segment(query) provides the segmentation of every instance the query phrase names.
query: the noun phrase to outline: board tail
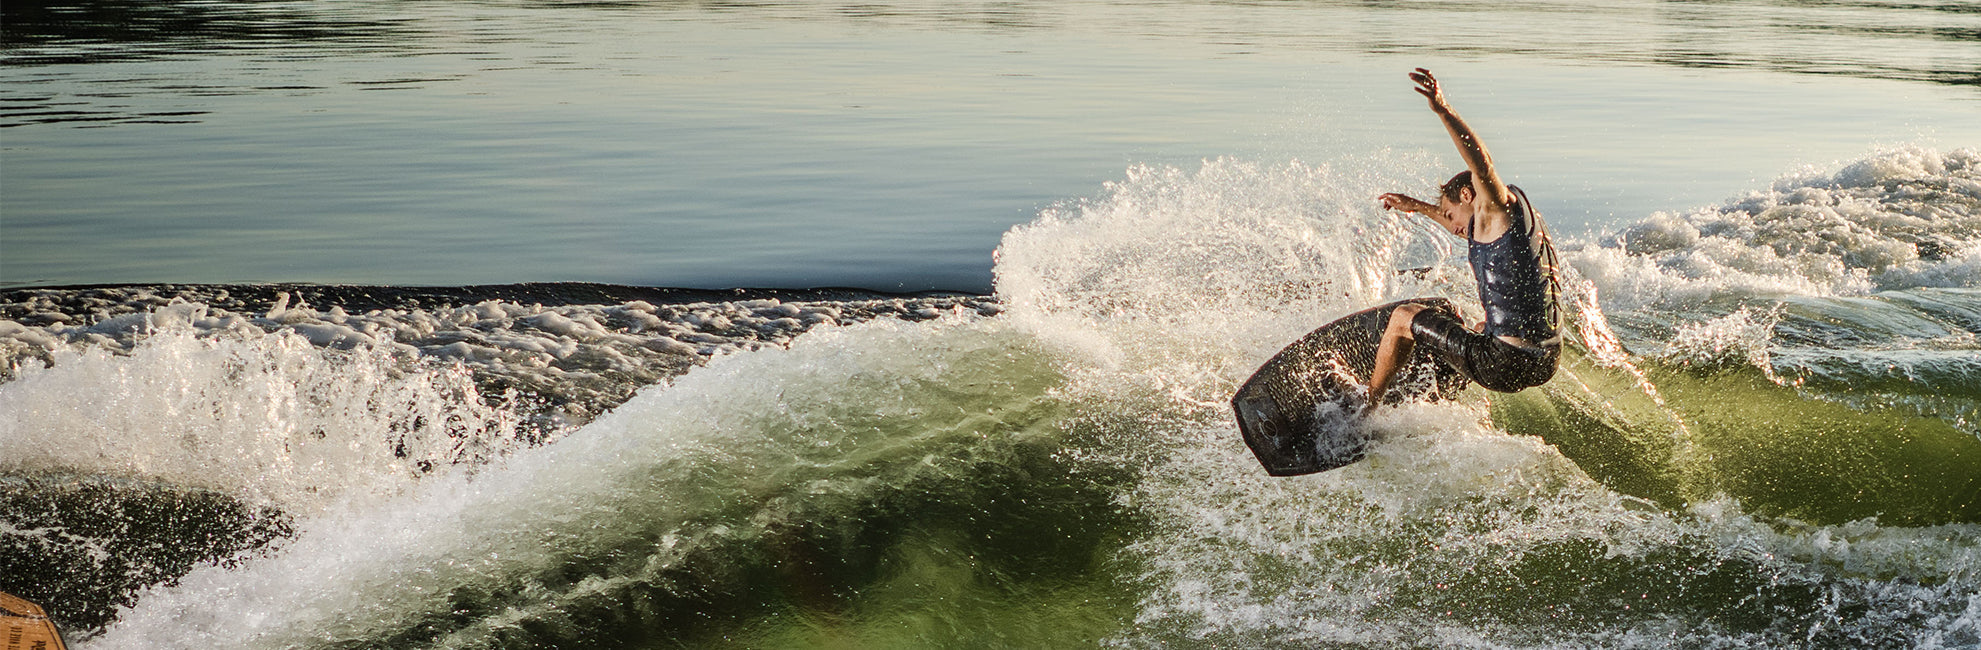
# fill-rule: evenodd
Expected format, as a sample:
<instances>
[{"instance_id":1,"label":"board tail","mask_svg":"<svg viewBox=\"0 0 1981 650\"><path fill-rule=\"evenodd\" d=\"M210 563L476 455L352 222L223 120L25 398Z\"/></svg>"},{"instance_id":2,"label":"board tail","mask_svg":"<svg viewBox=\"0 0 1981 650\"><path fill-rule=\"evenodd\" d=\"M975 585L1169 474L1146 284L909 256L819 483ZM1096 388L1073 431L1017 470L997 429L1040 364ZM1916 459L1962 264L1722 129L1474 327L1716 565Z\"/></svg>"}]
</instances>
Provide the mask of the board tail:
<instances>
[{"instance_id":1,"label":"board tail","mask_svg":"<svg viewBox=\"0 0 1981 650\"><path fill-rule=\"evenodd\" d=\"M1232 402L1243 437L1269 475L1292 476L1329 470L1358 461L1366 454L1367 436L1357 422L1383 330L1396 306L1418 303L1456 315L1455 305L1440 297L1394 302L1351 314L1317 329L1287 347L1262 366L1236 393ZM1453 396L1469 382L1463 375L1421 348L1413 352L1385 402L1412 400L1441 400Z\"/></svg>"}]
</instances>

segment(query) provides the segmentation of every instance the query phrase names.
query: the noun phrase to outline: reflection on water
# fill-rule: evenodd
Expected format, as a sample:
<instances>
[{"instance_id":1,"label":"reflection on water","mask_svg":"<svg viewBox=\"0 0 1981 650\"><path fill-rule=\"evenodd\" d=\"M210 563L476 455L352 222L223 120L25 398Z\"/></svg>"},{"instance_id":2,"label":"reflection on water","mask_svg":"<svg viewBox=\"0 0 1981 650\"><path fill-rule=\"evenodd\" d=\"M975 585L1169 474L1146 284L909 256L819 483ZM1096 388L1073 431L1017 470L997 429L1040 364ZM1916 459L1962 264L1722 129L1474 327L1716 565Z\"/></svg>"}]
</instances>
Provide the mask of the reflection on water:
<instances>
[{"instance_id":1,"label":"reflection on water","mask_svg":"<svg viewBox=\"0 0 1981 650\"><path fill-rule=\"evenodd\" d=\"M1417 174L1378 149L1446 150L1395 80L1396 71L1426 64L1467 79L1468 114L1489 123L1528 178L1558 202L1551 214L1565 228L1716 200L1756 179L1894 142L1971 146L1968 94L1981 74L1981 14L1965 3L1924 1L1893 5L1793 1L1493 0L1476 2L938 1L817 2L793 0L603 2L322 0L9 0L0 29L0 129L6 137L3 286L161 281L437 284L574 281L713 287L749 286L988 290L990 255L1002 233L1052 203L1086 195L1131 164L1195 166L1205 158L1381 159L1386 174Z\"/></svg>"},{"instance_id":2,"label":"reflection on water","mask_svg":"<svg viewBox=\"0 0 1981 650\"><path fill-rule=\"evenodd\" d=\"M364 18L347 9L291 3L179 0L147 1L119 0L13 0L7 3L4 23L0 23L0 38L4 38L8 66L35 66L102 62L131 59L229 53L235 50L308 45L330 53L356 51L366 47L399 48L388 43L416 38L401 21ZM373 12L379 7L366 7L362 12Z\"/></svg>"},{"instance_id":3,"label":"reflection on water","mask_svg":"<svg viewBox=\"0 0 1981 650\"><path fill-rule=\"evenodd\" d=\"M180 124L201 122L211 110L134 105L128 100L136 94L188 98L322 90L321 86L302 83L239 84L203 82L197 79L143 74L94 77L89 65L155 59L189 59L220 56L258 56L268 65L369 51L400 52L419 39L399 20L383 20L326 12L327 7L261 2L12 0L6 6L5 20L0 22L1 64L9 69L7 89L0 92L0 128L53 122L92 127L110 124ZM90 84L86 92L48 86L80 82Z\"/></svg>"},{"instance_id":4,"label":"reflection on water","mask_svg":"<svg viewBox=\"0 0 1981 650\"><path fill-rule=\"evenodd\" d=\"M1665 0L1656 11L1660 23L1673 27L1652 62L1689 67L1756 67L1798 73L1845 75L1963 85L1981 85L1981 71L1976 54L1981 51L1981 5L1964 2L1803 2L1782 0L1760 3L1714 2L1699 0Z\"/></svg>"},{"instance_id":5,"label":"reflection on water","mask_svg":"<svg viewBox=\"0 0 1981 650\"><path fill-rule=\"evenodd\" d=\"M466 0L413 4L385 2L281 3L231 1L15 0L7 4L1 65L11 69L0 126L192 116L203 112L123 114L102 102L78 101L35 90L37 83L72 78L74 64L226 55L263 57L271 66L354 55L450 55L529 65L536 49L561 49L601 28L597 21L642 20L835 22L849 29L888 26L935 30L1100 32L1108 35L1183 39L1229 46L1239 56L1265 49L1315 49L1382 54L1492 55L1705 68L1739 68L1981 86L1981 5L1955 0L1902 3L1854 2L1655 0L1370 3L1344 0L1305 3L1176 1L1127 3L1001 2L813 2L794 0L534 3ZM277 93L321 89L310 84L218 85L161 84L137 77L91 80L102 85L142 87L118 92ZM369 83L419 84L455 78L413 79Z\"/></svg>"}]
</instances>

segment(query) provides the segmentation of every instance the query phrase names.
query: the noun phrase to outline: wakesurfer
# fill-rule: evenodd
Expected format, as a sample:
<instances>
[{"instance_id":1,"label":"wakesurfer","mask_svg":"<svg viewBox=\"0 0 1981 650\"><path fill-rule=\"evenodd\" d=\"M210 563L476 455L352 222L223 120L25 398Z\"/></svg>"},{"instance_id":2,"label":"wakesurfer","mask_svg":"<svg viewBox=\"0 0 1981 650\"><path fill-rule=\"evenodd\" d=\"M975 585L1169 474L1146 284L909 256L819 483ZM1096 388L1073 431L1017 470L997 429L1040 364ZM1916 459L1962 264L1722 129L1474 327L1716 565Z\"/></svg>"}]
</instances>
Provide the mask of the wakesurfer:
<instances>
[{"instance_id":1,"label":"wakesurfer","mask_svg":"<svg viewBox=\"0 0 1981 650\"><path fill-rule=\"evenodd\" d=\"M1455 314L1421 304L1402 304L1392 311L1378 348L1363 412L1379 405L1404 362L1419 344L1482 387L1499 392L1515 392L1547 382L1556 371L1563 332L1557 257L1544 223L1521 189L1504 183L1485 146L1448 103L1437 80L1427 69L1419 68L1409 75L1445 126L1468 168L1441 186L1436 205L1395 192L1378 197L1383 207L1424 215L1468 243L1468 258L1486 317L1470 329Z\"/></svg>"}]
</instances>

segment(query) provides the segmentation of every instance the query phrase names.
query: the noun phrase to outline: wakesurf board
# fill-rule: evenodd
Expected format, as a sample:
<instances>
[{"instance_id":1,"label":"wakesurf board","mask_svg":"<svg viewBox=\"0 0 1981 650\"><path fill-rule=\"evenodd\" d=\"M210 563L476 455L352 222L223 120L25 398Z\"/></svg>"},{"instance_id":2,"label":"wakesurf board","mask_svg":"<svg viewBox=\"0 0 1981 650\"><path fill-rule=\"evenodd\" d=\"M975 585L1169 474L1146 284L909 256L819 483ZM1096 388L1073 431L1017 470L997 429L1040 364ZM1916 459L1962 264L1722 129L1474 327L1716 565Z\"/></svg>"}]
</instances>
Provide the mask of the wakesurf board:
<instances>
[{"instance_id":1,"label":"wakesurf board","mask_svg":"<svg viewBox=\"0 0 1981 650\"><path fill-rule=\"evenodd\" d=\"M1319 328L1281 350L1240 387L1232 401L1243 438L1269 475L1277 476L1303 475L1339 468L1364 458L1370 438L1362 423L1361 412L1381 336L1395 307L1406 304L1422 304L1457 315L1455 305L1443 298L1421 298L1390 303L1345 316ZM1413 351L1385 397L1384 403L1449 399L1469 383L1467 377L1420 346Z\"/></svg>"},{"instance_id":2,"label":"wakesurf board","mask_svg":"<svg viewBox=\"0 0 1981 650\"><path fill-rule=\"evenodd\" d=\"M59 632L42 608L31 602L0 591L0 650L65 650L65 645Z\"/></svg>"}]
</instances>

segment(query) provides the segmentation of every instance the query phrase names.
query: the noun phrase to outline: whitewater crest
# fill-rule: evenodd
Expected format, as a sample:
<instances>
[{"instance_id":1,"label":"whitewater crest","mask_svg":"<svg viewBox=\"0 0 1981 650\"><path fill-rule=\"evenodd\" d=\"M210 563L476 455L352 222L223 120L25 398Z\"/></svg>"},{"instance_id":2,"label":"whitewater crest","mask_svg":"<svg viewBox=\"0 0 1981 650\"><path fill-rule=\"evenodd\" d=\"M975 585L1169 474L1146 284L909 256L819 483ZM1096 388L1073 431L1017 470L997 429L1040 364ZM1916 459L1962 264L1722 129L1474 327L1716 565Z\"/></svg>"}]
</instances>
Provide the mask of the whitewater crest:
<instances>
[{"instance_id":1,"label":"whitewater crest","mask_svg":"<svg viewBox=\"0 0 1981 650\"><path fill-rule=\"evenodd\" d=\"M1981 280L1981 150L1961 149L1946 152L1908 147L1874 155L1831 174L1805 173L1782 178L1769 188L1720 205L1683 212L1658 213L1608 236L1568 246L1566 258L1599 287L1612 310L1691 305L1726 296L1815 295L1858 295L1873 291L1927 287L1975 287Z\"/></svg>"},{"instance_id":2,"label":"whitewater crest","mask_svg":"<svg viewBox=\"0 0 1981 650\"><path fill-rule=\"evenodd\" d=\"M1680 325L1659 361L1704 371L1729 368L1752 367L1769 373L1772 369L1770 354L1775 325L1781 317L1778 311L1757 311L1744 306L1734 312L1722 317L1701 322Z\"/></svg>"},{"instance_id":3,"label":"whitewater crest","mask_svg":"<svg viewBox=\"0 0 1981 650\"><path fill-rule=\"evenodd\" d=\"M176 578L200 563L225 563L280 548L299 526L341 512L366 512L449 476L473 474L516 452L554 442L648 387L735 352L782 347L803 331L888 317L924 321L997 307L969 296L786 301L770 297L717 302L565 304L472 298L439 304L380 304L370 299L313 307L295 294L258 287L159 286L64 290L15 290L0 302L0 352L7 359L0 385L0 547L18 550L28 572L52 576L42 599L74 630L102 626L143 587ZM383 288L346 293L413 293ZM592 287L551 287L591 295ZM460 290L461 299L488 291Z\"/></svg>"},{"instance_id":4,"label":"whitewater crest","mask_svg":"<svg viewBox=\"0 0 1981 650\"><path fill-rule=\"evenodd\" d=\"M532 298L465 299L405 290L328 287L287 291L257 286L161 285L74 290L14 289L0 305L0 381L15 376L24 365L54 366L56 354L75 347L129 354L156 333L189 332L205 338L251 339L269 334L295 335L318 349L375 351L408 360L465 367L494 395L513 390L536 403L533 424L547 435L587 420L625 400L637 388L666 380L715 356L784 345L810 328L889 317L923 321L959 310L995 313L1001 308L975 296L873 297L838 300L781 300L774 296L710 301L700 292L686 292L690 298L658 303L668 292L578 285L518 286L515 292ZM654 294L654 300L615 298L617 293ZM303 297L306 292L334 303L316 307ZM460 291L463 297L490 291L484 287Z\"/></svg>"},{"instance_id":5,"label":"whitewater crest","mask_svg":"<svg viewBox=\"0 0 1981 650\"><path fill-rule=\"evenodd\" d=\"M604 614L633 625L689 625L669 618L702 608L755 607L751 598L780 598L779 590L843 578L779 565L782 557L852 551L858 541L886 541L937 525L967 527L973 511L941 505L950 500L1010 495L1079 507L1043 485L1011 484L1007 472L1054 463L1030 447L1055 447L1060 432L1049 424L1055 401L1044 391L1055 375L1023 340L966 316L931 323L877 322L810 335L791 347L720 358L662 390L645 393L556 443L520 451L473 476L457 475L425 483L387 506L312 519L277 554L236 568L206 567L148 593L96 642L101 647L158 647L160 637L173 639L169 647L280 647L329 641L476 647L518 642L579 643L591 633L583 626ZM930 502L915 529L874 528L873 520L888 521L887 504Z\"/></svg>"},{"instance_id":6,"label":"whitewater crest","mask_svg":"<svg viewBox=\"0 0 1981 650\"><path fill-rule=\"evenodd\" d=\"M51 367L30 370L0 391L0 408L11 415L0 423L0 439L10 451L0 462L0 472L21 475L63 474L130 478L217 491L298 514L318 511L346 498L390 496L425 473L483 464L524 444L511 398L484 399L465 368L408 366L379 349L344 352L321 350L301 336L286 333L248 338L201 337L188 330L159 331L121 356L102 349L64 349L50 356Z\"/></svg>"},{"instance_id":7,"label":"whitewater crest","mask_svg":"<svg viewBox=\"0 0 1981 650\"><path fill-rule=\"evenodd\" d=\"M996 295L1009 312L1003 317L1045 341L1056 341L1093 363L1091 371L1077 371L1074 389L1092 388L1098 400L1138 394L1162 402L1134 408L1181 409L1195 417L1225 418L1231 393L1259 364L1298 335L1339 316L1389 300L1466 291L1467 273L1449 263L1453 248L1425 221L1378 209L1373 199L1382 188L1422 186L1425 179L1390 176L1397 160L1414 161L1409 155L1386 155L1385 162L1348 160L1314 166L1296 161L1273 165L1227 158L1207 160L1197 169L1138 166L1097 196L1047 209L1036 220L1008 231L997 252Z\"/></svg>"}]
</instances>

